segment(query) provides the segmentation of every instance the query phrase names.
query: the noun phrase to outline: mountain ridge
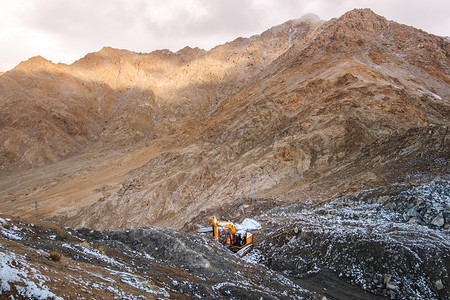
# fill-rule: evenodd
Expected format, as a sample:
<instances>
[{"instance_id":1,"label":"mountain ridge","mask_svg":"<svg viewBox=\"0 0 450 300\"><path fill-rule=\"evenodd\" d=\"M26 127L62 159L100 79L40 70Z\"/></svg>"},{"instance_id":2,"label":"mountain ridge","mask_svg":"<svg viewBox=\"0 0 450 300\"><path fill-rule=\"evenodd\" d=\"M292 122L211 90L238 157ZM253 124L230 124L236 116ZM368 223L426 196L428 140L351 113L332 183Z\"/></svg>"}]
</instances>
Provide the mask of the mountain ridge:
<instances>
[{"instance_id":1,"label":"mountain ridge","mask_svg":"<svg viewBox=\"0 0 450 300\"><path fill-rule=\"evenodd\" d=\"M250 198L280 199L281 203L308 200L321 201L394 180L391 166L402 166L404 173L395 175L405 181L406 173L420 167L427 169L424 179L447 173L449 168L436 167L431 159L422 159L423 155L448 160L448 153L449 93L449 43L444 39L386 19L366 9L352 11L326 22L314 16L288 21L249 38L240 38L209 50L185 48L175 53L167 50L139 53L107 47L89 54L70 65L56 64L37 56L0 76L0 142L0 166L7 176L3 176L2 208L9 213L34 214L34 201L40 202L42 215L74 227L84 226L105 229L150 225L184 227L203 210L215 209ZM17 180L40 170L46 174L40 179L33 179L28 187L18 183L6 189L11 176ZM416 143L424 137L434 143L429 150ZM355 174L338 183L334 177L347 173ZM412 165L409 169L400 164L402 160Z\"/></svg>"}]
</instances>

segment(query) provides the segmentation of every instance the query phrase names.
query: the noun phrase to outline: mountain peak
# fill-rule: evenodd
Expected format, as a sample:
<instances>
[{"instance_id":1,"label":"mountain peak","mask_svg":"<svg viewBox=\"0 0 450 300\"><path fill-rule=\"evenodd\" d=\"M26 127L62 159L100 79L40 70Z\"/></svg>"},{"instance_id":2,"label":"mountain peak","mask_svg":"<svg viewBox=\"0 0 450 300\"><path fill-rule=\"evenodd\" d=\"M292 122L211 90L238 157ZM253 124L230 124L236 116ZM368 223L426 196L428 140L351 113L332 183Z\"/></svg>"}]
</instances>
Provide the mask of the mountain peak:
<instances>
[{"instance_id":1,"label":"mountain peak","mask_svg":"<svg viewBox=\"0 0 450 300\"><path fill-rule=\"evenodd\" d=\"M106 54L117 51L118 49L110 47L111 46L105 46L98 52L101 53L102 53Z\"/></svg>"},{"instance_id":2,"label":"mountain peak","mask_svg":"<svg viewBox=\"0 0 450 300\"><path fill-rule=\"evenodd\" d=\"M287 40L289 44L298 41L302 39L309 33L321 25L324 21L320 19L317 15L311 14L307 14L300 18L287 21L279 25L274 26L267 30L263 32L260 36L264 39L272 39L274 38L279 39L279 38Z\"/></svg>"},{"instance_id":3,"label":"mountain peak","mask_svg":"<svg viewBox=\"0 0 450 300\"><path fill-rule=\"evenodd\" d=\"M109 46L104 46L100 51L96 52L102 56L110 57L108 56L115 56L123 54L128 54L133 52L130 51L125 49L121 49L115 48Z\"/></svg>"},{"instance_id":4,"label":"mountain peak","mask_svg":"<svg viewBox=\"0 0 450 300\"><path fill-rule=\"evenodd\" d=\"M292 32L295 28L300 27L306 27L304 26L314 27L323 22L317 15L313 14L307 14L297 19L293 19L285 22L279 25L274 26L265 32L277 33L284 32Z\"/></svg>"},{"instance_id":5,"label":"mountain peak","mask_svg":"<svg viewBox=\"0 0 450 300\"><path fill-rule=\"evenodd\" d=\"M46 59L43 57L39 55L38 56L34 56L28 59L27 62L34 63L52 63L51 61Z\"/></svg>"},{"instance_id":6,"label":"mountain peak","mask_svg":"<svg viewBox=\"0 0 450 300\"><path fill-rule=\"evenodd\" d=\"M321 18L315 14L309 13L297 19L294 19L293 21L298 23L303 22L307 22L313 24L319 23L323 21L322 20Z\"/></svg>"},{"instance_id":7,"label":"mountain peak","mask_svg":"<svg viewBox=\"0 0 450 300\"><path fill-rule=\"evenodd\" d=\"M41 56L35 56L33 57L32 57L27 60L20 63L16 66L15 70L28 71L39 71L45 69L50 69L55 67L56 65L51 61L46 59Z\"/></svg>"},{"instance_id":8,"label":"mountain peak","mask_svg":"<svg viewBox=\"0 0 450 300\"><path fill-rule=\"evenodd\" d=\"M355 9L346 13L336 20L339 22L343 22L344 23L353 30L362 31L370 31L368 32L378 31L388 25L388 21L383 17L378 15L368 8L363 9Z\"/></svg>"},{"instance_id":9,"label":"mountain peak","mask_svg":"<svg viewBox=\"0 0 450 300\"><path fill-rule=\"evenodd\" d=\"M374 16L379 17L378 15L369 8L356 8L352 10L345 13L344 14L343 16L349 17L358 16L366 16L366 17L370 16Z\"/></svg>"},{"instance_id":10,"label":"mountain peak","mask_svg":"<svg viewBox=\"0 0 450 300\"><path fill-rule=\"evenodd\" d=\"M206 51L197 47L194 48L187 46L177 51L176 54L181 55L186 55L197 54L206 52Z\"/></svg>"}]
</instances>

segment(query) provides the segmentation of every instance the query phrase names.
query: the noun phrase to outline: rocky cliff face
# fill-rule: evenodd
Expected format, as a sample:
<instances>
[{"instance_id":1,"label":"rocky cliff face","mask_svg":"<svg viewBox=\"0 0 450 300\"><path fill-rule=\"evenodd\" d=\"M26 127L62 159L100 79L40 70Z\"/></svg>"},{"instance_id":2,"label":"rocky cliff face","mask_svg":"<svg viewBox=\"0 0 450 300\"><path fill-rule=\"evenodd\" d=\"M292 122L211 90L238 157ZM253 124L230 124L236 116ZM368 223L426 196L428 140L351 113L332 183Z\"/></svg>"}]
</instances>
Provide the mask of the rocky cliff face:
<instances>
[{"instance_id":1,"label":"rocky cliff face","mask_svg":"<svg viewBox=\"0 0 450 300\"><path fill-rule=\"evenodd\" d=\"M426 181L438 175L448 175L450 96L450 45L448 40L385 19L368 10L355 10L325 23L313 15L290 21L249 38L240 38L208 51L186 48L176 53L164 50L147 53L137 53L109 48L88 55L71 65L54 64L39 57L30 59L0 77L0 126L1 210L11 214L40 215L77 227L85 226L99 229L133 227L144 225L188 227L195 216L216 212L229 205L247 203L241 214L249 213L265 199L274 199L279 203L325 200L353 192L395 182Z\"/></svg>"}]
</instances>

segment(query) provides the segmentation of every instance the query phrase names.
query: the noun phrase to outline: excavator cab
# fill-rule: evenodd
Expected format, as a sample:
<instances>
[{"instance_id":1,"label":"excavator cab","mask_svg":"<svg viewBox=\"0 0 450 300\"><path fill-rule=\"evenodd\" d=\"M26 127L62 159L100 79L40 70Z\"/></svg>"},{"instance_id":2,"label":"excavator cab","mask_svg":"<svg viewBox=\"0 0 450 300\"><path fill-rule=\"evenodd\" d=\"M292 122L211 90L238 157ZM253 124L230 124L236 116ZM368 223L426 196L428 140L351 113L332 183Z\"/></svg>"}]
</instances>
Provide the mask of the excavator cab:
<instances>
[{"instance_id":1,"label":"excavator cab","mask_svg":"<svg viewBox=\"0 0 450 300\"><path fill-rule=\"evenodd\" d=\"M227 244L235 251L241 256L245 255L249 251L250 251L253 245L252 243L253 239L253 234L249 233L244 230L237 231L235 226L233 222L229 221L218 221L214 216L212 219L212 227L215 240L219 241L218 226L224 227L229 229L229 235L227 238Z\"/></svg>"},{"instance_id":2,"label":"excavator cab","mask_svg":"<svg viewBox=\"0 0 450 300\"><path fill-rule=\"evenodd\" d=\"M243 230L242 230L235 232L234 245L236 247L242 247L246 245L247 243L247 232Z\"/></svg>"}]
</instances>

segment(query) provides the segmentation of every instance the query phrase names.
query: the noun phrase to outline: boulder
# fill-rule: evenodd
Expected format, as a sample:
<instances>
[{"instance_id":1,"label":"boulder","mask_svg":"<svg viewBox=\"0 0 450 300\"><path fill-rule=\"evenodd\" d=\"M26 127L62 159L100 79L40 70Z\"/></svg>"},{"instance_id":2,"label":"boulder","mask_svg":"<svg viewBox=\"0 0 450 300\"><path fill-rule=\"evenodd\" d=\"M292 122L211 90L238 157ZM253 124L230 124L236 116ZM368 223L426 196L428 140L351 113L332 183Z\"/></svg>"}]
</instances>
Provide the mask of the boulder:
<instances>
[{"instance_id":1,"label":"boulder","mask_svg":"<svg viewBox=\"0 0 450 300\"><path fill-rule=\"evenodd\" d=\"M445 221L442 215L443 214L441 214L437 215L431 222L431 226L432 225L439 227L442 227L444 225Z\"/></svg>"},{"instance_id":2,"label":"boulder","mask_svg":"<svg viewBox=\"0 0 450 300\"><path fill-rule=\"evenodd\" d=\"M392 291L398 291L398 289L399 289L397 285L394 284L389 282L389 283L386 284L386 289Z\"/></svg>"},{"instance_id":3,"label":"boulder","mask_svg":"<svg viewBox=\"0 0 450 300\"><path fill-rule=\"evenodd\" d=\"M442 290L444 287L441 280L437 280L435 283L435 286L437 290Z\"/></svg>"}]
</instances>

